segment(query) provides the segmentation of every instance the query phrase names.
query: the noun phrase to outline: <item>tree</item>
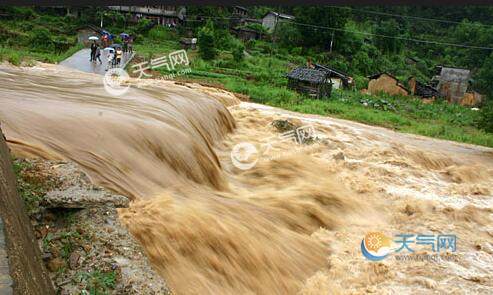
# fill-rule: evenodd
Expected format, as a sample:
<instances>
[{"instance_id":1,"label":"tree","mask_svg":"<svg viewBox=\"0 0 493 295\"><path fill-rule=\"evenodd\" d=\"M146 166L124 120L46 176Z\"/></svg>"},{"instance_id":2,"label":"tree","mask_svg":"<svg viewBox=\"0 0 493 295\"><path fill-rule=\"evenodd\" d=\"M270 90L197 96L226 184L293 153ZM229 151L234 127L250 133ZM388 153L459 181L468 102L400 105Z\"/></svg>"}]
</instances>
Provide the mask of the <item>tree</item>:
<instances>
[{"instance_id":1,"label":"tree","mask_svg":"<svg viewBox=\"0 0 493 295\"><path fill-rule=\"evenodd\" d=\"M492 85L493 77L493 53L491 53L489 57L483 60L483 65L479 70L477 74L477 78L474 86L478 87L481 92L487 96L491 100L493 100L493 83Z\"/></svg>"},{"instance_id":2,"label":"tree","mask_svg":"<svg viewBox=\"0 0 493 295\"><path fill-rule=\"evenodd\" d=\"M53 41L52 41L50 32L45 28L37 28L32 31L32 32L30 40L32 46L42 51L52 51L54 48Z\"/></svg>"},{"instance_id":3,"label":"tree","mask_svg":"<svg viewBox=\"0 0 493 295\"><path fill-rule=\"evenodd\" d=\"M343 28L350 15L349 10L325 6L299 6L294 9L295 22L302 23L322 27ZM319 28L308 26L303 26L299 25L297 26L302 38L302 43L304 47L318 47L324 49L330 48L330 43L332 36L332 31L324 28ZM335 35L335 42L338 43L340 35Z\"/></svg>"},{"instance_id":4,"label":"tree","mask_svg":"<svg viewBox=\"0 0 493 295\"><path fill-rule=\"evenodd\" d=\"M387 53L400 53L404 45L403 40L398 39L394 38L388 38L391 37L403 37L400 30L399 25L394 19L383 21L376 26L375 33L380 36L376 36L376 45L382 52ZM388 36L390 37L383 37Z\"/></svg>"},{"instance_id":5,"label":"tree","mask_svg":"<svg viewBox=\"0 0 493 295\"><path fill-rule=\"evenodd\" d=\"M281 23L277 25L276 32L276 36L275 36L279 41L279 45L280 45L285 48L289 49L297 46L301 43L302 37L299 30L298 29L295 25L287 23Z\"/></svg>"},{"instance_id":6,"label":"tree","mask_svg":"<svg viewBox=\"0 0 493 295\"><path fill-rule=\"evenodd\" d=\"M215 41L215 37L213 24L210 20L199 30L198 37L199 55L205 60L211 60L215 58L217 54L217 51Z\"/></svg>"}]
</instances>

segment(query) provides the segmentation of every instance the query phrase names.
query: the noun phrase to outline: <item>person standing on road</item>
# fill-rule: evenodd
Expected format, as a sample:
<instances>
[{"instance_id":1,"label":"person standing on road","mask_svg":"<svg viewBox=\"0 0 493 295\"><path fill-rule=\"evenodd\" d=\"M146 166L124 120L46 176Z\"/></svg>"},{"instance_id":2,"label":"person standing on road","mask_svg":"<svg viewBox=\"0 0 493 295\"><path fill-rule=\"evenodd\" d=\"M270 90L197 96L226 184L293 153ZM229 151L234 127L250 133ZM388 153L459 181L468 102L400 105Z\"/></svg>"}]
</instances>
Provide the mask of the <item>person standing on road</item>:
<instances>
[{"instance_id":1,"label":"person standing on road","mask_svg":"<svg viewBox=\"0 0 493 295\"><path fill-rule=\"evenodd\" d=\"M128 51L128 38L125 38L123 42L123 52L125 55Z\"/></svg>"},{"instance_id":2,"label":"person standing on road","mask_svg":"<svg viewBox=\"0 0 493 295\"><path fill-rule=\"evenodd\" d=\"M96 58L96 51L97 45L96 41L93 41L92 45L91 43L91 53L90 60L91 62L95 62Z\"/></svg>"},{"instance_id":3,"label":"person standing on road","mask_svg":"<svg viewBox=\"0 0 493 295\"><path fill-rule=\"evenodd\" d=\"M107 66L106 71L111 68L112 68L112 67L114 63L114 50L108 50L107 59Z\"/></svg>"},{"instance_id":4,"label":"person standing on road","mask_svg":"<svg viewBox=\"0 0 493 295\"><path fill-rule=\"evenodd\" d=\"M129 53L133 53L133 36L129 36L128 41L128 51Z\"/></svg>"},{"instance_id":5,"label":"person standing on road","mask_svg":"<svg viewBox=\"0 0 493 295\"><path fill-rule=\"evenodd\" d=\"M97 59L100 63L101 64L102 64L101 57L100 59L101 54L101 50L99 45L97 45L95 53L95 61L94 59L95 63Z\"/></svg>"},{"instance_id":6,"label":"person standing on road","mask_svg":"<svg viewBox=\"0 0 493 295\"><path fill-rule=\"evenodd\" d=\"M116 52L116 64L119 65L120 65L123 52L121 47L117 47Z\"/></svg>"}]
</instances>

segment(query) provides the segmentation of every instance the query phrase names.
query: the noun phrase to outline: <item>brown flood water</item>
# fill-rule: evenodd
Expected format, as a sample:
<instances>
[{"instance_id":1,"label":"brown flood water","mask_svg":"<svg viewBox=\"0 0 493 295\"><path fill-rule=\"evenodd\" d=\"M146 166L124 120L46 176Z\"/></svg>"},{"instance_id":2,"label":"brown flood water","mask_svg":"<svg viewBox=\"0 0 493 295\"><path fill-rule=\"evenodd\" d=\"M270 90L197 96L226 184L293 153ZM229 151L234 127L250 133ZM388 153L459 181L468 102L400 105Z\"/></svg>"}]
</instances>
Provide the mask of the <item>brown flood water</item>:
<instances>
[{"instance_id":1,"label":"brown flood water","mask_svg":"<svg viewBox=\"0 0 493 295\"><path fill-rule=\"evenodd\" d=\"M369 264L357 250L364 232L377 229L391 231L431 230L452 224L458 235L474 232L480 242L487 239L491 222L491 192L488 185L493 179L491 161L478 161L478 157L489 158L491 151L480 149L463 155L473 160L466 161L454 157L449 151L428 153L406 145L413 140L394 140L336 122L332 125L316 121L317 129L327 135L330 141L315 148L271 161L260 161L252 170L240 171L232 166L228 153L235 144L244 141L259 143L261 138L277 134L268 123L284 114L266 113L240 107L233 95L198 86L186 87L163 81L142 89L133 89L120 99L105 93L100 76L66 71L51 67L25 70L0 66L0 121L10 146L16 155L70 160L79 164L96 183L130 197L133 201L130 208L119 211L121 219L142 245L154 266L177 294L302 294L363 293L374 287L382 293L423 288L424 292L439 289L439 282L450 277L460 277L460 267L477 268L481 276L491 275L492 270L464 259L467 265L449 266L458 273L448 273L436 264L423 273L413 273L414 263L407 264L408 271L398 270L396 263ZM448 286L486 292L493 288L487 280L482 283L465 280ZM288 151L293 149L292 143L283 143L278 149ZM479 242L472 241L463 248L466 254ZM334 160L333 154L343 151L345 160ZM426 194L426 198L411 198L412 192ZM405 279L395 280L399 272L404 274ZM467 198L480 205L471 207Z\"/></svg>"}]
</instances>

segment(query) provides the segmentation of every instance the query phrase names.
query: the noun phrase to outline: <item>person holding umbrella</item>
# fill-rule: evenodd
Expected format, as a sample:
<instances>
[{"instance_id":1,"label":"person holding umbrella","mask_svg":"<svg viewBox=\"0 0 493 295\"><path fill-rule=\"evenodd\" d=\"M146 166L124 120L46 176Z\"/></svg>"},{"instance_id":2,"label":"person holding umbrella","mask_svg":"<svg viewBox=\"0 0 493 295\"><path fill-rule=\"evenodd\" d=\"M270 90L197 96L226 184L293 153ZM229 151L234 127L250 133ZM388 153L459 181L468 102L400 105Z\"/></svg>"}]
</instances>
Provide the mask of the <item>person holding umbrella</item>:
<instances>
[{"instance_id":1,"label":"person holding umbrella","mask_svg":"<svg viewBox=\"0 0 493 295\"><path fill-rule=\"evenodd\" d=\"M91 62L95 62L96 56L96 52L97 44L95 39L90 39L94 41L93 42L91 45L90 50L91 50L90 55L90 60Z\"/></svg>"}]
</instances>

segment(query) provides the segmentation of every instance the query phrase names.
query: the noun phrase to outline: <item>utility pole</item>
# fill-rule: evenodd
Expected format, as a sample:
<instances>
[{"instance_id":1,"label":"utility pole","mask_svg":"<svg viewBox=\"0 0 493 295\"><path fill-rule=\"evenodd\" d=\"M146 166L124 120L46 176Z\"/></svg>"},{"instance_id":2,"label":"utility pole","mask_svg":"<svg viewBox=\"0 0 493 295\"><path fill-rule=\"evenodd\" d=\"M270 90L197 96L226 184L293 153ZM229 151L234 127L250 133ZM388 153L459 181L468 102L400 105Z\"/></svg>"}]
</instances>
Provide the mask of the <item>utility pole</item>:
<instances>
[{"instance_id":1,"label":"utility pole","mask_svg":"<svg viewBox=\"0 0 493 295\"><path fill-rule=\"evenodd\" d=\"M328 52L332 53L333 44L334 36L334 29L332 32L330 44L330 51Z\"/></svg>"}]
</instances>

